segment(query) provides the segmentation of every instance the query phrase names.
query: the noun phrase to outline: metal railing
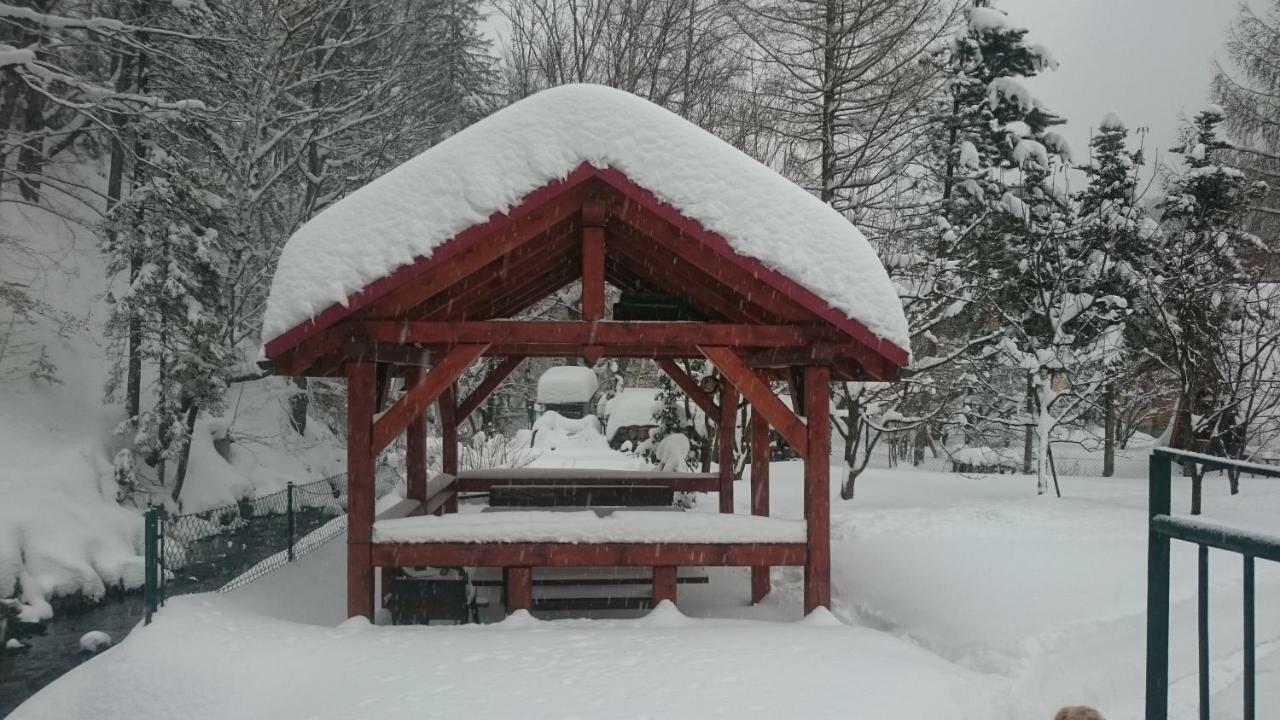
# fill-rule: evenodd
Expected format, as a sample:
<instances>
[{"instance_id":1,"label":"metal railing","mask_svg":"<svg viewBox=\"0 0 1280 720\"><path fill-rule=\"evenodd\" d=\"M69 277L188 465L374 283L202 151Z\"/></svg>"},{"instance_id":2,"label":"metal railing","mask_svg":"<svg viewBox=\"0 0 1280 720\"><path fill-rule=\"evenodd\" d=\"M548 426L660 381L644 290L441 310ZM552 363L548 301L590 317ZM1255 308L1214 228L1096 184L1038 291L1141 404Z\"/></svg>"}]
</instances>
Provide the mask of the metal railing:
<instances>
[{"instance_id":1,"label":"metal railing","mask_svg":"<svg viewBox=\"0 0 1280 720\"><path fill-rule=\"evenodd\" d=\"M293 561L345 531L345 484L338 475L312 483L297 485L289 483L284 490L240 503L184 515L172 515L159 508L148 509L144 517L144 599L146 623L170 594L234 589Z\"/></svg>"},{"instance_id":2,"label":"metal railing","mask_svg":"<svg viewBox=\"0 0 1280 720\"><path fill-rule=\"evenodd\" d=\"M1171 539L1198 545L1197 592L1197 620L1199 716L1202 720L1210 719L1209 606L1208 556L1210 548L1236 553L1243 557L1243 719L1256 719L1255 559L1280 562L1280 539L1191 518L1171 515L1173 464L1197 464L1207 471L1229 471L1267 478L1280 478L1280 468L1237 461L1191 452L1159 448L1152 452L1149 468L1149 511L1146 700L1146 720L1166 720L1168 716Z\"/></svg>"}]
</instances>

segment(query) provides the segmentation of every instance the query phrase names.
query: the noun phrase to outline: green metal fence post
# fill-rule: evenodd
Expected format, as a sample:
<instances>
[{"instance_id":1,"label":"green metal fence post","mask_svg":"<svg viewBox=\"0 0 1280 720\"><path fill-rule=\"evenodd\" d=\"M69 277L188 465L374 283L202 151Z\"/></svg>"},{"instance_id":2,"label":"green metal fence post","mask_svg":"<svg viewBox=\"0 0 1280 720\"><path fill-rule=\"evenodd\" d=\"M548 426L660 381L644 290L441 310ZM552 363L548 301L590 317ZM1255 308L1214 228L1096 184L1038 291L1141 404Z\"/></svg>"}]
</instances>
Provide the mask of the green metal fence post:
<instances>
[{"instance_id":1,"label":"green metal fence post","mask_svg":"<svg viewBox=\"0 0 1280 720\"><path fill-rule=\"evenodd\" d=\"M295 561L295 525L294 502L294 484L291 480L287 485L287 514L288 536L288 552L287 557L290 562Z\"/></svg>"},{"instance_id":2,"label":"green metal fence post","mask_svg":"<svg viewBox=\"0 0 1280 720\"><path fill-rule=\"evenodd\" d=\"M1170 458L1154 452L1150 458L1149 477L1149 516L1147 613L1146 720L1167 720L1168 704L1170 581L1170 539L1156 530L1150 523L1156 516L1168 516L1171 511L1171 496L1172 464Z\"/></svg>"},{"instance_id":3,"label":"green metal fence post","mask_svg":"<svg viewBox=\"0 0 1280 720\"><path fill-rule=\"evenodd\" d=\"M155 507L147 510L144 516L144 590L145 624L150 624L152 615L157 607L158 581L158 513Z\"/></svg>"}]
</instances>

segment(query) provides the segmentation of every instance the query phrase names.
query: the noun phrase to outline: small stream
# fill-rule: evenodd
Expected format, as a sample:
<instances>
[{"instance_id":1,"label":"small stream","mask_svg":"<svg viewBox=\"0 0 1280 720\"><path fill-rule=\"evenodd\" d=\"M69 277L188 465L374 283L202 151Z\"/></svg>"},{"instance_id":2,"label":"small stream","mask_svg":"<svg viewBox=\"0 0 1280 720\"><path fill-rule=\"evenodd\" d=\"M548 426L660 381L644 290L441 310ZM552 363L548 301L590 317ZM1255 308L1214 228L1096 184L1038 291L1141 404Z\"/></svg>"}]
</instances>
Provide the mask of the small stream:
<instances>
[{"instance_id":1,"label":"small stream","mask_svg":"<svg viewBox=\"0 0 1280 720\"><path fill-rule=\"evenodd\" d=\"M105 632L118 644L144 619L143 595L140 591L110 594L101 604L84 608L59 609L39 634L20 638L29 648L17 651L0 648L0 718L4 718L29 697L91 657L80 650L79 641L85 633L96 630ZM166 596L171 597L182 594L215 591L265 558L286 548L288 543L287 523L282 515L254 519L232 532L208 537L188 546L189 564L173 571L174 575L166 584ZM333 514L316 508L295 511L295 538L300 539L333 518ZM14 637L23 634L11 620L8 635ZM164 616L162 607L156 616Z\"/></svg>"}]
</instances>

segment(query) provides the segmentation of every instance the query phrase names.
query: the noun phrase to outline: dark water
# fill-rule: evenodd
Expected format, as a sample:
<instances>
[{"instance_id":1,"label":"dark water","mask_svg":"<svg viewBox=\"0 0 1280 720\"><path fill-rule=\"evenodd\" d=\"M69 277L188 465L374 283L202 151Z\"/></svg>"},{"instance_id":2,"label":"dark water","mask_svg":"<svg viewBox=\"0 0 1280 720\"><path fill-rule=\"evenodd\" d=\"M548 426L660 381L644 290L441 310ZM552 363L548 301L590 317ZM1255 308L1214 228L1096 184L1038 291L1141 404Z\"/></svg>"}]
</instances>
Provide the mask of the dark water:
<instances>
[{"instance_id":1,"label":"dark water","mask_svg":"<svg viewBox=\"0 0 1280 720\"><path fill-rule=\"evenodd\" d=\"M17 651L0 650L0 718L6 717L20 704L44 687L92 656L80 652L79 641L85 633L96 630L105 632L118 644L143 618L144 605L141 591L127 594L116 593L97 606L59 609L39 634L20 639L31 648ZM172 576L165 584L165 596L217 590L264 559L285 549L288 544L288 526L284 515L254 518L234 531L198 540L187 545L188 565L171 570ZM295 512L295 535L298 539L332 519L332 513L309 509ZM20 635L35 628L19 629L10 621L9 637Z\"/></svg>"},{"instance_id":2,"label":"dark water","mask_svg":"<svg viewBox=\"0 0 1280 720\"><path fill-rule=\"evenodd\" d=\"M21 639L31 648L20 651L0 651L0 717L5 717L30 696L92 656L80 652L79 641L85 633L96 630L106 632L115 643L121 640L143 619L143 603L141 594L134 593L86 610L59 614L44 627L44 633ZM10 635L14 634L15 627L10 624Z\"/></svg>"}]
</instances>

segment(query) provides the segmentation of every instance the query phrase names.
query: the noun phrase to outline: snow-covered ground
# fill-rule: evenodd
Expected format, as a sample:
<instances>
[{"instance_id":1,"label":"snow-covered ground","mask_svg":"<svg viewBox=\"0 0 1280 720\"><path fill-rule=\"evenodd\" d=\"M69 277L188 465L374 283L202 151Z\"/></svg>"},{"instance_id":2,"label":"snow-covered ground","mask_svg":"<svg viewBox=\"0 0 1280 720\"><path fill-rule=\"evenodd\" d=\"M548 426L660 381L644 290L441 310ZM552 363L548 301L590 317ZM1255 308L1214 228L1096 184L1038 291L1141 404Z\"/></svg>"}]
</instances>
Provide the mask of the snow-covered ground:
<instances>
[{"instance_id":1,"label":"snow-covered ground","mask_svg":"<svg viewBox=\"0 0 1280 720\"><path fill-rule=\"evenodd\" d=\"M12 717L27 718L421 717L836 717L1048 720L1062 704L1094 704L1110 720L1141 717L1145 619L1145 483L1139 480L1073 478L1064 482L1064 499L1034 496L1034 480L1023 476L966 477L947 473L871 470L860 480L854 502L833 501L833 615L801 619L801 577L797 570L774 571L774 592L759 606L749 607L747 573L737 569L712 569L710 584L680 587L680 615L665 607L639 620L541 621L519 618L488 627L389 628L342 620L344 547L336 541L282 571L230 594L177 598L147 627L41 692ZM1238 557L1213 552L1210 595L1215 718L1239 718L1241 569ZM1173 717L1195 716L1194 550L1174 546L1171 697ZM1266 714L1280 707L1280 567L1258 564L1259 706ZM1227 496L1224 481L1208 483L1206 518L1280 530L1280 483L1245 480L1241 496ZM800 509L800 463L773 464L774 515L795 518ZM1185 509L1190 490L1179 481L1176 496ZM541 466L572 460L551 454L538 459ZM746 486L738 486L739 513L746 510ZM697 510L714 512L714 502L702 501Z\"/></svg>"}]
</instances>

